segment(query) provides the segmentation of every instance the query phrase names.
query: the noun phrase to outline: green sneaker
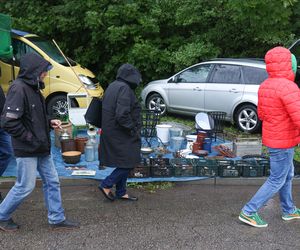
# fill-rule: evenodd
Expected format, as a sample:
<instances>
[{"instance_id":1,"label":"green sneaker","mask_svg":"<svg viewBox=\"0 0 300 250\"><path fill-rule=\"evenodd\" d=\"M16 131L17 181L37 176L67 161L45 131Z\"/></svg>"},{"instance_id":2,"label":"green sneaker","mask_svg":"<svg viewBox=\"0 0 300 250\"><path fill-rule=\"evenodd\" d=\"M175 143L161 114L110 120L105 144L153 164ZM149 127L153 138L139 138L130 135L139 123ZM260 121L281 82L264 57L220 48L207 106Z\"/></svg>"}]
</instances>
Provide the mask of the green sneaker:
<instances>
[{"instance_id":1,"label":"green sneaker","mask_svg":"<svg viewBox=\"0 0 300 250\"><path fill-rule=\"evenodd\" d=\"M283 214L282 219L287 221L295 219L300 219L300 209L298 208L296 208L294 212L291 214L284 215Z\"/></svg>"},{"instance_id":2,"label":"green sneaker","mask_svg":"<svg viewBox=\"0 0 300 250\"><path fill-rule=\"evenodd\" d=\"M262 228L263 227L267 227L268 225L265 221L261 219L259 215L256 213L251 216L247 216L242 211L239 216L239 220L245 223L254 227Z\"/></svg>"}]
</instances>

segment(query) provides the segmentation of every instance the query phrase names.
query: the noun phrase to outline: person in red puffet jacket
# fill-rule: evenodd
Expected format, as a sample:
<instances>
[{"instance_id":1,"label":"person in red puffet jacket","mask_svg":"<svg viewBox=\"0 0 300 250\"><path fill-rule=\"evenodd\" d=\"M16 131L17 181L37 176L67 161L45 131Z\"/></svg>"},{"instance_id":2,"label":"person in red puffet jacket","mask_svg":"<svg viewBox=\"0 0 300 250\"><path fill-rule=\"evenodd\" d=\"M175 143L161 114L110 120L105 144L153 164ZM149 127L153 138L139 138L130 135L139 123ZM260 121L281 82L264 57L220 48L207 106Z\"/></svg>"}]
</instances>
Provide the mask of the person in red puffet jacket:
<instances>
[{"instance_id":1,"label":"person in red puffet jacket","mask_svg":"<svg viewBox=\"0 0 300 250\"><path fill-rule=\"evenodd\" d=\"M300 219L300 210L294 204L292 196L292 181L294 174L293 158L294 154L294 148L300 141L300 92L298 87L294 82L297 66L297 62L295 56L291 54L289 50L283 47L275 47L267 52L265 57L266 67L269 77L260 86L258 93L258 113L259 117L262 121L262 142L268 148L270 159L270 175L266 181L248 203L242 209L239 219L245 223L255 227L267 227L268 225L256 212L278 192L279 196L282 213L282 219L286 221L296 219Z\"/></svg>"}]
</instances>

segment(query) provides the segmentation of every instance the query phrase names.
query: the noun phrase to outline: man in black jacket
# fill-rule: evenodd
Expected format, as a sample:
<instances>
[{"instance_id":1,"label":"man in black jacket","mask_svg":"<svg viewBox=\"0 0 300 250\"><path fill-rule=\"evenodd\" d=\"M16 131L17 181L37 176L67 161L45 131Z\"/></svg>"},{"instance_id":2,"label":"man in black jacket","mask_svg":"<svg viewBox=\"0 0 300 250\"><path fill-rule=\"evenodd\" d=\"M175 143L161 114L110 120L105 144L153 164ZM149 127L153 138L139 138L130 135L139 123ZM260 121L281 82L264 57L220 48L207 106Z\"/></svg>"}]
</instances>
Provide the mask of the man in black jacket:
<instances>
[{"instance_id":1,"label":"man in black jacket","mask_svg":"<svg viewBox=\"0 0 300 250\"><path fill-rule=\"evenodd\" d=\"M0 176L2 176L2 175L6 169L13 155L13 151L11 143L11 139L9 135L4 129L0 128ZM5 100L5 96L2 88L0 85L0 112L2 112L4 106ZM1 191L0 193L0 203L1 203L3 199L2 198ZM1 122L1 118L0 120Z\"/></svg>"},{"instance_id":2,"label":"man in black jacket","mask_svg":"<svg viewBox=\"0 0 300 250\"><path fill-rule=\"evenodd\" d=\"M47 74L47 71L51 69L52 65L40 56L34 53L30 53L21 58L20 69L18 77L11 86L8 92L1 119L1 126L11 135L14 152L17 163L17 179L15 184L0 205L0 229L7 231L15 231L20 227L12 221L11 215L28 195L33 191L36 181L36 171L38 171L42 180L45 199L45 204L48 211L48 221L53 229L71 229L79 227L78 223L71 222L65 219L64 210L62 205L59 178L50 153L50 133L49 124L54 128L61 126L60 120L48 120L46 113L45 101L40 90L44 88L43 81Z\"/></svg>"}]
</instances>

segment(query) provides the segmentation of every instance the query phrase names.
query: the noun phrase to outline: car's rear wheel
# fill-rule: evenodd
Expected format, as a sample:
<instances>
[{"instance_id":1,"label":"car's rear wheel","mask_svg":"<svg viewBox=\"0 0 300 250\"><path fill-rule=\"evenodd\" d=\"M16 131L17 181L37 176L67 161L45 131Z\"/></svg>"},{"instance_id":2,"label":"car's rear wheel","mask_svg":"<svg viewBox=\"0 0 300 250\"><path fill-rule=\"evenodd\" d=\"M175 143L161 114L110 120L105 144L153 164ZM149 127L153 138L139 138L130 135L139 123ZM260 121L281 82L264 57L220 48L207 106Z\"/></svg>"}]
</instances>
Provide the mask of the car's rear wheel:
<instances>
[{"instance_id":1,"label":"car's rear wheel","mask_svg":"<svg viewBox=\"0 0 300 250\"><path fill-rule=\"evenodd\" d=\"M235 114L235 122L238 128L243 131L245 132L252 133L257 132L261 127L261 122L258 117L257 110L255 106L250 104L245 104L239 108Z\"/></svg>"},{"instance_id":2,"label":"car's rear wheel","mask_svg":"<svg viewBox=\"0 0 300 250\"><path fill-rule=\"evenodd\" d=\"M47 101L47 112L50 117L61 119L66 119L68 116L68 112L67 95L61 94L50 97L52 98ZM72 104L71 103L72 107L78 107L77 103L74 102L76 101L71 100Z\"/></svg>"},{"instance_id":3,"label":"car's rear wheel","mask_svg":"<svg viewBox=\"0 0 300 250\"><path fill-rule=\"evenodd\" d=\"M161 115L165 115L167 111L167 107L166 106L165 101L162 96L156 93L151 95L147 98L147 100L146 105L147 109L152 110L157 110L159 111Z\"/></svg>"}]
</instances>

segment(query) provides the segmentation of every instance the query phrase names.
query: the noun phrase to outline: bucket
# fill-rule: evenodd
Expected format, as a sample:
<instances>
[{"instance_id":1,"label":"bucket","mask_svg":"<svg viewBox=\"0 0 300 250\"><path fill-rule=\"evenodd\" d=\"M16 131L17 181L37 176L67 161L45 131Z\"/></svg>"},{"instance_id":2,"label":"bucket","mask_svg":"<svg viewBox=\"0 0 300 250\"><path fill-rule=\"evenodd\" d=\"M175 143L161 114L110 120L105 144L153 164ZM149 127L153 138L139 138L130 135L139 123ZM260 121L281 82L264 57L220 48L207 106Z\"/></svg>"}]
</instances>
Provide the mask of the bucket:
<instances>
[{"instance_id":1,"label":"bucket","mask_svg":"<svg viewBox=\"0 0 300 250\"><path fill-rule=\"evenodd\" d=\"M156 125L156 127L157 137L161 140L162 144L163 142L164 144L169 142L169 129L173 126L166 124L158 124L160 125Z\"/></svg>"},{"instance_id":2,"label":"bucket","mask_svg":"<svg viewBox=\"0 0 300 250\"><path fill-rule=\"evenodd\" d=\"M184 137L171 137L170 140L170 146L172 150L176 152L177 151L181 150L183 145L184 139Z\"/></svg>"},{"instance_id":3,"label":"bucket","mask_svg":"<svg viewBox=\"0 0 300 250\"><path fill-rule=\"evenodd\" d=\"M72 151L76 151L76 144L74 139L65 139L67 140L63 140L59 143L61 143L61 152Z\"/></svg>"},{"instance_id":4,"label":"bucket","mask_svg":"<svg viewBox=\"0 0 300 250\"><path fill-rule=\"evenodd\" d=\"M71 136L72 136L72 123L68 122L62 122L61 127L63 129L57 128L54 129L55 133L55 146L59 148L61 147L60 140L60 136L62 132L63 132L65 128L66 129L68 134Z\"/></svg>"},{"instance_id":5,"label":"bucket","mask_svg":"<svg viewBox=\"0 0 300 250\"><path fill-rule=\"evenodd\" d=\"M203 146L203 150L205 150L209 152L210 154L211 152L212 139L210 138L205 138L204 141Z\"/></svg>"},{"instance_id":6,"label":"bucket","mask_svg":"<svg viewBox=\"0 0 300 250\"><path fill-rule=\"evenodd\" d=\"M181 137L183 132L183 130L179 128L173 127L169 129L170 134L170 138L175 137Z\"/></svg>"}]
</instances>

